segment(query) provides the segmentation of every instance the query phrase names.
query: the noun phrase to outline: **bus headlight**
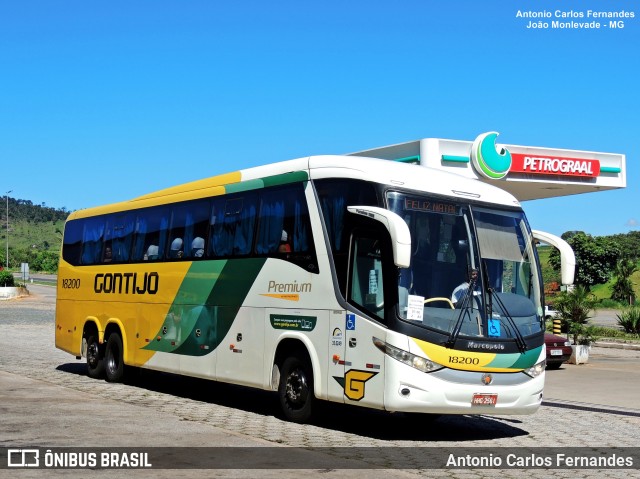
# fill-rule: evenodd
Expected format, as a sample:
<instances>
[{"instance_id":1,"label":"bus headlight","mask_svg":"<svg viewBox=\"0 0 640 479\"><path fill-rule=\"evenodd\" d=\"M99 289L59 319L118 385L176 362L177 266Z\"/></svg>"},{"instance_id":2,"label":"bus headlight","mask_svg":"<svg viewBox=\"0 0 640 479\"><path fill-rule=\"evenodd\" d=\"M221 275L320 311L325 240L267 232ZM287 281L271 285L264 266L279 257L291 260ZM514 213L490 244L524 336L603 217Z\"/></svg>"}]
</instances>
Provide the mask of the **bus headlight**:
<instances>
[{"instance_id":1,"label":"bus headlight","mask_svg":"<svg viewBox=\"0 0 640 479\"><path fill-rule=\"evenodd\" d=\"M433 372L443 368L444 366L429 360L393 346L377 338L373 337L373 342L375 346L387 355L400 362L426 373Z\"/></svg>"},{"instance_id":2,"label":"bus headlight","mask_svg":"<svg viewBox=\"0 0 640 479\"><path fill-rule=\"evenodd\" d=\"M530 368L523 370L523 372L533 378L537 377L545 371L546 365L546 360L542 360L542 361L536 364Z\"/></svg>"}]
</instances>

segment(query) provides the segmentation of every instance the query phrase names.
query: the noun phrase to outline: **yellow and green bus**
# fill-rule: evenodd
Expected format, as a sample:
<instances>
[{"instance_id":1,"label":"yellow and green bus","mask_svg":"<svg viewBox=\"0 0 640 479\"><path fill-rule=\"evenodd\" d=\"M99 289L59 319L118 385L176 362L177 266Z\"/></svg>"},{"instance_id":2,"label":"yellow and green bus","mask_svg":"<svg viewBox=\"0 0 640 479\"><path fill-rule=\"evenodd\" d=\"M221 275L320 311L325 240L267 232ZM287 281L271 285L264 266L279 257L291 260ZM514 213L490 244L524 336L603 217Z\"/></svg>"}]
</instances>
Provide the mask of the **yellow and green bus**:
<instances>
[{"instance_id":1,"label":"yellow and green bus","mask_svg":"<svg viewBox=\"0 0 640 479\"><path fill-rule=\"evenodd\" d=\"M120 203L77 211L67 219L58 276L55 346L86 361L89 376L121 382L127 366L144 368L277 391L286 419L307 422L318 399L394 411L458 414L524 414L534 412L541 404L545 370L543 288L532 233L518 201L508 193L487 184L419 166L371 158L336 156L316 156L243 170L170 188Z\"/></svg>"}]
</instances>

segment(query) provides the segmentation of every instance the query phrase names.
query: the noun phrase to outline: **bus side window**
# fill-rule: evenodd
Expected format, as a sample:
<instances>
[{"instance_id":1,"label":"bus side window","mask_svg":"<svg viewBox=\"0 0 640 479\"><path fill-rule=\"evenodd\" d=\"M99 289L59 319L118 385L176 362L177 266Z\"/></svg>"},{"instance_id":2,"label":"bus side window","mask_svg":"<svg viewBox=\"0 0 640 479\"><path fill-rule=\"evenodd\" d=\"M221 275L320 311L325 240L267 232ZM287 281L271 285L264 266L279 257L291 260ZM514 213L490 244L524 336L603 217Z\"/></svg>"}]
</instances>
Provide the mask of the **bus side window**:
<instances>
[{"instance_id":1,"label":"bus side window","mask_svg":"<svg viewBox=\"0 0 640 479\"><path fill-rule=\"evenodd\" d=\"M112 222L112 242L111 246L112 250L112 260L115 262L125 262L130 260L131 248L133 242L134 222L134 215L130 214L120 215L114 218ZM105 259L107 255L105 251Z\"/></svg>"},{"instance_id":2,"label":"bus side window","mask_svg":"<svg viewBox=\"0 0 640 479\"><path fill-rule=\"evenodd\" d=\"M212 256L217 257L244 256L250 254L253 246L254 232L256 217L256 203L257 197L254 192L249 192L237 197L231 197L225 200L215 202L210 219L211 226L210 251Z\"/></svg>"},{"instance_id":3,"label":"bus side window","mask_svg":"<svg viewBox=\"0 0 640 479\"><path fill-rule=\"evenodd\" d=\"M157 260L164 257L164 252L168 249L167 240L167 232L169 224L170 211L165 207L156 207L142 210L139 211L136 222L136 227L132 260L137 261Z\"/></svg>"},{"instance_id":4,"label":"bus side window","mask_svg":"<svg viewBox=\"0 0 640 479\"><path fill-rule=\"evenodd\" d=\"M256 246L256 253L262 255L264 254L278 256L278 253L308 253L313 249L310 222L302 183L297 183L282 187L263 190L262 194L259 225Z\"/></svg>"},{"instance_id":5,"label":"bus side window","mask_svg":"<svg viewBox=\"0 0 640 479\"><path fill-rule=\"evenodd\" d=\"M200 258L204 257L206 232L208 225L210 210L210 205L208 200L198 200L182 204L174 208L170 237L172 242L177 239L182 240L182 246L180 250L183 258Z\"/></svg>"},{"instance_id":6,"label":"bus side window","mask_svg":"<svg viewBox=\"0 0 640 479\"><path fill-rule=\"evenodd\" d=\"M108 263L112 262L113 258L112 244L113 238L113 215L108 215L105 220L105 228L103 240L102 257L100 262L104 263Z\"/></svg>"},{"instance_id":7,"label":"bus side window","mask_svg":"<svg viewBox=\"0 0 640 479\"><path fill-rule=\"evenodd\" d=\"M103 215L98 217L90 218L84 221L83 242L81 264L86 265L98 264L102 261L103 249L103 242L105 234L106 219Z\"/></svg>"},{"instance_id":8,"label":"bus side window","mask_svg":"<svg viewBox=\"0 0 640 479\"><path fill-rule=\"evenodd\" d=\"M285 192L281 189L262 192L262 199L260 209L258 234L256 246L256 253L262 255L264 254L273 255L278 252L281 241L288 241L289 235L284 228L285 216L285 200L284 196Z\"/></svg>"},{"instance_id":9,"label":"bus side window","mask_svg":"<svg viewBox=\"0 0 640 479\"><path fill-rule=\"evenodd\" d=\"M236 222L233 249L233 255L245 255L251 253L253 245L254 229L256 218L256 206L255 195L247 195L242 210L239 214L235 214L236 217L234 221Z\"/></svg>"},{"instance_id":10,"label":"bus side window","mask_svg":"<svg viewBox=\"0 0 640 479\"><path fill-rule=\"evenodd\" d=\"M222 226L224 222L224 211L225 201L221 198L215 198L212 203L211 215L209 222L209 241L208 256L211 258L223 257L227 255L226 250L226 245L227 243L222 236Z\"/></svg>"},{"instance_id":11,"label":"bus side window","mask_svg":"<svg viewBox=\"0 0 640 479\"><path fill-rule=\"evenodd\" d=\"M314 244L310 218L305 191L308 183L300 182L266 188L260 191L260 212L256 237L255 254L272 257L287 261L315 274L319 273L318 263Z\"/></svg>"},{"instance_id":12,"label":"bus side window","mask_svg":"<svg viewBox=\"0 0 640 479\"><path fill-rule=\"evenodd\" d=\"M85 220L78 220L69 221L65 224L64 235L64 241L62 251L63 259L70 264L75 266L80 264L82 245L83 225Z\"/></svg>"}]
</instances>

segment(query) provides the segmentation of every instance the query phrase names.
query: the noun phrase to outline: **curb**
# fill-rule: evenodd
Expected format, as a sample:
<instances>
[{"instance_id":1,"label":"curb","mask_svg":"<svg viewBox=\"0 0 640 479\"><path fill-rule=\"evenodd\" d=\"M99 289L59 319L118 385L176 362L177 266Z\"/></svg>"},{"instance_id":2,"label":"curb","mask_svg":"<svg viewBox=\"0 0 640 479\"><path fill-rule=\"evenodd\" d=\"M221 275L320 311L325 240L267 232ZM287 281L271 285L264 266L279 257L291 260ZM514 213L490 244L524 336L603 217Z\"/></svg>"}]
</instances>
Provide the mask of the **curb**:
<instances>
[{"instance_id":1,"label":"curb","mask_svg":"<svg viewBox=\"0 0 640 479\"><path fill-rule=\"evenodd\" d=\"M0 287L0 300L8 300L26 296L29 296L29 293L27 289L23 287Z\"/></svg>"},{"instance_id":2,"label":"curb","mask_svg":"<svg viewBox=\"0 0 640 479\"><path fill-rule=\"evenodd\" d=\"M613 342L604 342L598 341L593 344L593 346L597 347L615 349L635 350L640 351L640 344L631 343Z\"/></svg>"}]
</instances>

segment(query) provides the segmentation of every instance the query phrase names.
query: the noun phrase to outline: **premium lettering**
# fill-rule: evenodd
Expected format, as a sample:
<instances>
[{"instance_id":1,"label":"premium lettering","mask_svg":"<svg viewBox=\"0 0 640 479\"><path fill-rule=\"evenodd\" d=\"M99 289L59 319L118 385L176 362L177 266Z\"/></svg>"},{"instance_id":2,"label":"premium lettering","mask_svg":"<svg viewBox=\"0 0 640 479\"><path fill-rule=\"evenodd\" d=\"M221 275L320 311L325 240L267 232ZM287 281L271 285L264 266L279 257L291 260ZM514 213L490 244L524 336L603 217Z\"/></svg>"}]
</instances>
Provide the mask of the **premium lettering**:
<instances>
[{"instance_id":1,"label":"premium lettering","mask_svg":"<svg viewBox=\"0 0 640 479\"><path fill-rule=\"evenodd\" d=\"M299 283L295 281L291 283L279 283L275 281L269 281L268 289L268 293L302 293L311 292L312 287L311 283Z\"/></svg>"},{"instance_id":2,"label":"premium lettering","mask_svg":"<svg viewBox=\"0 0 640 479\"><path fill-rule=\"evenodd\" d=\"M157 294L159 283L159 276L157 272L144 273L144 275L129 273L103 273L96 274L94 281L94 290L96 293L127 294Z\"/></svg>"}]
</instances>

